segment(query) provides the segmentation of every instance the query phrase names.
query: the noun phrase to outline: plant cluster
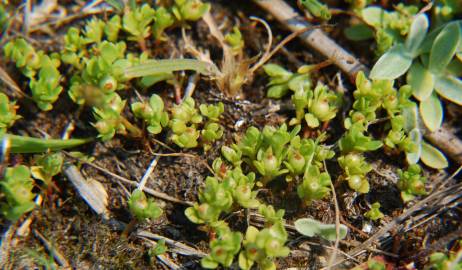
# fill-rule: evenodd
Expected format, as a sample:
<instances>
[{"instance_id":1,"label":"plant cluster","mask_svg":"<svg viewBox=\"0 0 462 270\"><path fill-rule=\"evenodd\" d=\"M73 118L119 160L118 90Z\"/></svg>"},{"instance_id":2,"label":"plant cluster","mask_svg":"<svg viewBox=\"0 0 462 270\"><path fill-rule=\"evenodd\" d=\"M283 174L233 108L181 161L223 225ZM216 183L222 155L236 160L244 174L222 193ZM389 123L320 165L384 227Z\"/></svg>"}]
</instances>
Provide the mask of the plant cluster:
<instances>
[{"instance_id":1,"label":"plant cluster","mask_svg":"<svg viewBox=\"0 0 462 270\"><path fill-rule=\"evenodd\" d=\"M288 124L293 125L300 124L304 120L310 128L315 128L319 127L320 123L326 123L335 117L340 104L341 99L337 94L330 90L324 85L319 82L313 90L312 83L309 76L309 72L313 70L314 66L303 66L298 69L297 73L293 73L276 64L268 64L264 66L265 73L270 77L269 88L266 96L272 98L279 99L292 92L291 98L295 107L296 115Z\"/></svg>"},{"instance_id":2,"label":"plant cluster","mask_svg":"<svg viewBox=\"0 0 462 270\"><path fill-rule=\"evenodd\" d=\"M438 252L434 253L430 256L429 261L429 265L424 269L429 270L461 270L462 268L462 263L460 259L460 258L462 251L459 250L456 254L452 252L448 255L444 254L446 253Z\"/></svg>"},{"instance_id":3,"label":"plant cluster","mask_svg":"<svg viewBox=\"0 0 462 270\"><path fill-rule=\"evenodd\" d=\"M351 26L345 30L345 33L348 38L355 41L366 40L374 38L376 42L376 54L380 56L391 47L395 44L402 41L405 36L409 33L413 18L420 9L414 5L407 5L400 3L394 7L394 11L388 11L378 6L370 6L366 7L365 2L367 1L354 1L353 5L353 9L358 16L362 19L362 22Z\"/></svg>"},{"instance_id":4,"label":"plant cluster","mask_svg":"<svg viewBox=\"0 0 462 270\"><path fill-rule=\"evenodd\" d=\"M34 209L35 205L34 200L35 195L32 191L33 187L33 181L28 167L21 165L17 165L19 166L6 168L4 176L0 183L0 188L6 199L6 203L2 203L1 206L2 215L12 221L16 221L25 213L29 212Z\"/></svg>"},{"instance_id":5,"label":"plant cluster","mask_svg":"<svg viewBox=\"0 0 462 270\"><path fill-rule=\"evenodd\" d=\"M154 134L158 134L167 126L169 121L169 117L168 113L164 109L164 104L162 99L158 94L153 94L149 100L149 102L136 102L131 104L131 108L135 116L144 120L147 125L147 129L149 133Z\"/></svg>"},{"instance_id":6,"label":"plant cluster","mask_svg":"<svg viewBox=\"0 0 462 270\"><path fill-rule=\"evenodd\" d=\"M159 217L162 213L162 209L157 205L155 201L151 198L148 199L144 193L144 192L139 189L135 189L132 193L128 201L129 210L132 214L137 220L142 221L146 219L155 219Z\"/></svg>"},{"instance_id":7,"label":"plant cluster","mask_svg":"<svg viewBox=\"0 0 462 270\"><path fill-rule=\"evenodd\" d=\"M7 130L8 128L12 126L17 119L21 118L21 116L17 115L16 112L17 107L14 102L10 102L9 97L2 93L0 93L0 135L4 134Z\"/></svg>"},{"instance_id":8,"label":"plant cluster","mask_svg":"<svg viewBox=\"0 0 462 270\"><path fill-rule=\"evenodd\" d=\"M388 50L376 63L371 72L371 78L393 80L407 73L406 79L412 90L412 94L419 102L419 112L425 126L431 131L435 131L441 126L443 118L443 107L438 95L454 103L461 105L462 103L460 92L462 89L462 82L459 78L462 73L461 60L457 55L462 52L460 45L462 38L461 28L462 26L462 21L452 21L442 25L427 33L429 28L429 22L426 14L420 14L414 18L410 31L405 41L398 43Z\"/></svg>"},{"instance_id":9,"label":"plant cluster","mask_svg":"<svg viewBox=\"0 0 462 270\"><path fill-rule=\"evenodd\" d=\"M327 5L317 0L300 0L300 2L304 9L306 9L313 16L317 18L319 18L323 20L328 20L331 18L331 14Z\"/></svg>"},{"instance_id":10,"label":"plant cluster","mask_svg":"<svg viewBox=\"0 0 462 270\"><path fill-rule=\"evenodd\" d=\"M134 137L140 137L143 133L122 115L126 103L116 91L126 89L131 78L124 75L125 68L148 61L148 54L146 50L146 39L153 35L156 40L160 41L165 40L164 30L178 23L197 20L210 8L210 4L205 4L198 0L176 0L172 6L159 6L153 8L147 4L128 8L122 16L115 15L108 19L106 24L102 19L93 18L86 23L83 31L75 27L69 28L64 38L64 47L60 53L53 53L49 55L42 51L37 51L23 39L16 39L7 43L4 48L5 57L14 62L24 75L30 79L29 85L31 90L33 99L42 110L50 110L62 91L61 79L62 75L58 69L62 63L71 68L72 74L68 93L72 100L78 104L93 107L96 122L92 123L98 131L100 139L109 140L117 133ZM147 87L159 81L173 78L171 72L161 72L155 75L145 76L138 81L142 86ZM121 32L127 35L128 41L137 41L143 51L140 55L126 52L127 43L120 38L124 36ZM159 130L158 121L153 119L154 115L143 115L149 119L149 132L154 133ZM214 124L207 129L220 133ZM166 123L165 116L161 116L160 126Z\"/></svg>"},{"instance_id":11,"label":"plant cluster","mask_svg":"<svg viewBox=\"0 0 462 270\"><path fill-rule=\"evenodd\" d=\"M373 221L379 220L380 219L384 217L384 215L380 210L381 204L378 202L376 202L371 205L371 209L367 212L366 212L364 216L368 218Z\"/></svg>"},{"instance_id":12,"label":"plant cluster","mask_svg":"<svg viewBox=\"0 0 462 270\"><path fill-rule=\"evenodd\" d=\"M183 148L192 148L197 147L199 143L199 139L201 139L204 150L210 149L212 143L222 137L223 133L223 128L219 123L219 119L224 110L224 106L221 102L215 105L209 104L210 105L201 104L198 111L195 105L195 101L190 97L187 97L181 104L173 106L171 119L169 125L173 133L170 139L179 146ZM203 122L204 118L208 119L203 126L202 130L198 130L199 125Z\"/></svg>"},{"instance_id":13,"label":"plant cluster","mask_svg":"<svg viewBox=\"0 0 462 270\"><path fill-rule=\"evenodd\" d=\"M426 195L425 184L427 180L426 177L422 176L422 170L420 166L416 164L413 164L408 167L408 169L404 171L402 170L398 170L399 179L398 183L398 187L401 191L401 197L404 202L407 202L415 198L416 195Z\"/></svg>"},{"instance_id":14,"label":"plant cluster","mask_svg":"<svg viewBox=\"0 0 462 270\"><path fill-rule=\"evenodd\" d=\"M45 154L35 156L35 165L30 168L31 173L34 178L43 181L46 186L50 186L52 182L52 178L56 175L60 173L62 168L63 162L64 161L63 156L59 151L55 153Z\"/></svg>"},{"instance_id":15,"label":"plant cluster","mask_svg":"<svg viewBox=\"0 0 462 270\"><path fill-rule=\"evenodd\" d=\"M61 77L62 77L58 69L61 63L58 54L54 53L49 55L42 51L37 51L22 38L19 38L9 42L4 46L3 50L6 58L16 63L16 67L20 69L24 76L26 76L29 80L29 86L31 90L33 99L39 108L45 111L49 111L53 108L52 104L57 100L64 87L60 86Z\"/></svg>"}]
</instances>

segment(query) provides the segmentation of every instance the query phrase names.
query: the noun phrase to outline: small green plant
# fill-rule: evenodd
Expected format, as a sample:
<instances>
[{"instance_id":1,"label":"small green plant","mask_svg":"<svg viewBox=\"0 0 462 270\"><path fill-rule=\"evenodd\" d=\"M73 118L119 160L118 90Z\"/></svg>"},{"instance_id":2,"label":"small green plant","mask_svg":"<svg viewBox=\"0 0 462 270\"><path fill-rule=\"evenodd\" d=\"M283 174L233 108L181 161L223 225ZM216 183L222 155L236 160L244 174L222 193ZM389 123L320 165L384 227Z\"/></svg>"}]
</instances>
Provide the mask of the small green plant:
<instances>
[{"instance_id":1,"label":"small green plant","mask_svg":"<svg viewBox=\"0 0 462 270\"><path fill-rule=\"evenodd\" d=\"M202 123L203 118L195 107L195 102L192 98L188 97L179 105L175 105L172 109L172 116L169 125L173 133L171 140L180 147L185 148L193 148L197 146L200 133L197 129L198 124Z\"/></svg>"},{"instance_id":2,"label":"small green plant","mask_svg":"<svg viewBox=\"0 0 462 270\"><path fill-rule=\"evenodd\" d=\"M226 170L222 177L207 177L204 189L199 192L199 199L200 203L186 209L185 214L192 222L200 224L205 223L213 227L214 227L218 220L221 213L227 213L232 210L235 205L239 205L245 208L254 208L258 207L260 203L256 198L257 192L252 190L255 184L255 173L250 173L245 175L239 167L232 170ZM215 166L218 170L222 170L222 167L215 162Z\"/></svg>"},{"instance_id":3,"label":"small green plant","mask_svg":"<svg viewBox=\"0 0 462 270\"><path fill-rule=\"evenodd\" d=\"M138 221L142 221L146 219L155 219L161 216L162 210L152 198L148 199L142 190L136 189L132 193L128 202L129 209L132 214Z\"/></svg>"},{"instance_id":4,"label":"small green plant","mask_svg":"<svg viewBox=\"0 0 462 270\"><path fill-rule=\"evenodd\" d=\"M230 45L232 49L234 54L242 54L242 52L244 48L244 41L241 33L238 27L233 27L233 28L232 32L231 32L226 35L225 36L225 41Z\"/></svg>"},{"instance_id":5,"label":"small green plant","mask_svg":"<svg viewBox=\"0 0 462 270\"><path fill-rule=\"evenodd\" d=\"M302 183L297 187L297 193L299 197L303 200L305 204L310 205L313 200L317 200L322 199L328 196L330 191L331 180L330 175L326 172L320 172L318 166L313 165L306 169L304 174Z\"/></svg>"},{"instance_id":6,"label":"small green plant","mask_svg":"<svg viewBox=\"0 0 462 270\"><path fill-rule=\"evenodd\" d=\"M341 156L338 159L339 164L345 172L346 179L350 188L360 193L368 193L370 188L369 183L366 177L367 173L372 170L371 165L366 162L364 157L360 154L356 153L349 153L349 154Z\"/></svg>"},{"instance_id":7,"label":"small green plant","mask_svg":"<svg viewBox=\"0 0 462 270\"><path fill-rule=\"evenodd\" d=\"M53 177L61 172L62 167L64 159L61 153L57 152L58 153L54 153L39 155L34 157L35 165L30 168L31 173L33 177L40 180L44 182L46 186L50 186L52 182Z\"/></svg>"},{"instance_id":8,"label":"small green plant","mask_svg":"<svg viewBox=\"0 0 462 270\"><path fill-rule=\"evenodd\" d=\"M386 266L384 262L383 262L377 260L371 259L367 262L367 266L369 270L386 270Z\"/></svg>"},{"instance_id":9,"label":"small green plant","mask_svg":"<svg viewBox=\"0 0 462 270\"><path fill-rule=\"evenodd\" d=\"M148 124L147 129L150 133L155 134L159 134L162 130L162 129L168 125L169 117L167 113L164 109L164 104L161 97L155 94L150 97L149 103L137 102L131 104L131 108L135 116L144 120Z\"/></svg>"},{"instance_id":10,"label":"small green plant","mask_svg":"<svg viewBox=\"0 0 462 270\"><path fill-rule=\"evenodd\" d=\"M407 170L403 171L402 170L398 170L399 179L398 183L398 187L401 191L401 197L404 202L407 202L415 198L416 195L426 195L425 184L427 180L426 177L422 176L422 170L420 166L415 164L409 166Z\"/></svg>"},{"instance_id":11,"label":"small green plant","mask_svg":"<svg viewBox=\"0 0 462 270\"><path fill-rule=\"evenodd\" d=\"M52 105L58 98L63 89L60 85L61 75L57 68L59 67L60 63L59 57L57 54L47 55L42 51L37 51L23 39L16 39L7 43L4 47L4 51L6 58L15 62L17 67L21 70L24 75L30 79L29 86L31 90L33 99L41 110L47 111L52 109Z\"/></svg>"},{"instance_id":12,"label":"small green plant","mask_svg":"<svg viewBox=\"0 0 462 270\"><path fill-rule=\"evenodd\" d=\"M205 13L209 11L211 6L210 3L204 3L200 0L175 0L172 8L172 12L175 16L177 20L181 22L190 21L196 21L200 19Z\"/></svg>"},{"instance_id":13,"label":"small green plant","mask_svg":"<svg viewBox=\"0 0 462 270\"><path fill-rule=\"evenodd\" d=\"M151 24L155 17L156 12L149 4L145 4L140 7L136 7L135 9L131 9L124 13L122 20L122 29L130 34L129 40L133 40L137 42L143 52L147 52L146 42L146 38L148 38L151 33Z\"/></svg>"},{"instance_id":14,"label":"small green plant","mask_svg":"<svg viewBox=\"0 0 462 270\"><path fill-rule=\"evenodd\" d=\"M419 109L420 115L426 127L431 131L435 131L441 126L443 118L443 107L438 95L454 103L461 105L462 103L461 95L456 93L462 92L462 83L459 77L462 71L457 63L459 61L456 55L460 50L459 44L462 36L460 32L461 21L452 21L441 26L427 34L429 26L428 17L424 14L420 14L414 18L410 31L404 43L398 43L380 57L374 66L371 72L371 78L376 79L395 79L403 75L407 72L407 82L411 86L413 95L419 102Z\"/></svg>"},{"instance_id":15,"label":"small green plant","mask_svg":"<svg viewBox=\"0 0 462 270\"><path fill-rule=\"evenodd\" d=\"M6 169L4 177L0 182L0 187L2 192L6 198L6 203L1 203L1 209L3 216L12 221L16 221L24 214L34 209L35 205L33 199L36 195L32 192L33 186L33 181L30 176L29 168L23 165L20 165L15 167L10 167Z\"/></svg>"},{"instance_id":16,"label":"small green plant","mask_svg":"<svg viewBox=\"0 0 462 270\"><path fill-rule=\"evenodd\" d=\"M297 220L296 220L294 224L297 231L301 234L309 237L318 236L330 241L336 241L336 224L324 224L316 220L309 218L302 218ZM346 237L348 230L346 226L340 223L339 230L339 239L342 239Z\"/></svg>"},{"instance_id":17,"label":"small green plant","mask_svg":"<svg viewBox=\"0 0 462 270\"><path fill-rule=\"evenodd\" d=\"M219 103L215 105L209 104L211 105L201 104L199 107L201 114L208 119L204 126L204 127L201 131L201 137L205 152L211 148L211 144L222 137L223 133L223 127L219 123L219 119L221 115L224 111L224 107L223 103L219 102Z\"/></svg>"},{"instance_id":18,"label":"small green plant","mask_svg":"<svg viewBox=\"0 0 462 270\"><path fill-rule=\"evenodd\" d=\"M384 215L380 210L381 205L380 204L379 202L376 202L371 205L371 209L367 212L365 213L365 217L369 218L370 220L375 221L380 219L384 217Z\"/></svg>"},{"instance_id":19,"label":"small green plant","mask_svg":"<svg viewBox=\"0 0 462 270\"><path fill-rule=\"evenodd\" d=\"M462 268L462 262L460 259L462 252L462 250L460 250L456 253L451 252L449 255L445 254L446 253L438 252L434 253L430 256L429 261L429 265L424 269L429 270L461 270Z\"/></svg>"},{"instance_id":20,"label":"small green plant","mask_svg":"<svg viewBox=\"0 0 462 270\"><path fill-rule=\"evenodd\" d=\"M155 246L149 249L148 254L149 258L150 257L156 256L164 254L168 251L168 247L167 247L164 239L161 239L157 241Z\"/></svg>"},{"instance_id":21,"label":"small green plant","mask_svg":"<svg viewBox=\"0 0 462 270\"><path fill-rule=\"evenodd\" d=\"M402 41L404 36L406 36L410 31L412 20L419 10L418 6L412 5L406 5L400 3L394 7L395 11L388 11L378 6L372 6L366 7L365 1L353 1L353 6L355 11L362 19L362 23L353 25L345 30L345 34L349 39L358 41L370 39L374 38L376 42L376 55L380 56L391 47L395 44Z\"/></svg>"},{"instance_id":22,"label":"small green plant","mask_svg":"<svg viewBox=\"0 0 462 270\"><path fill-rule=\"evenodd\" d=\"M17 105L15 105L15 102L10 102L8 96L2 93L0 93L0 135L5 133L6 132L8 128L12 126L16 120L21 118L22 117L16 114Z\"/></svg>"},{"instance_id":23,"label":"small green plant","mask_svg":"<svg viewBox=\"0 0 462 270\"><path fill-rule=\"evenodd\" d=\"M233 261L235 256L241 249L242 235L240 232L232 232L227 225L223 225L217 232L217 237L210 241L210 247L211 251L210 254L202 259L201 262L202 267L209 269L214 269L221 265L225 267L230 267Z\"/></svg>"},{"instance_id":24,"label":"small green plant","mask_svg":"<svg viewBox=\"0 0 462 270\"><path fill-rule=\"evenodd\" d=\"M175 23L175 19L173 14L165 8L163 7L159 7L158 9L157 7L154 17L154 23L152 27L152 31L155 39L158 40L163 41L167 39L164 35L164 31Z\"/></svg>"},{"instance_id":25,"label":"small green plant","mask_svg":"<svg viewBox=\"0 0 462 270\"><path fill-rule=\"evenodd\" d=\"M296 74L286 70L279 65L271 64L264 65L265 72L270 76L269 88L267 93L268 97L278 99L293 91L291 98L295 107L296 115L289 123L291 125L301 124L304 119L310 128L318 128L321 122L327 122L334 118L338 109L340 102L339 96L319 82L313 91L311 88L312 84L310 80L309 73L315 66L303 66L299 68Z\"/></svg>"},{"instance_id":26,"label":"small green plant","mask_svg":"<svg viewBox=\"0 0 462 270\"><path fill-rule=\"evenodd\" d=\"M317 0L299 0L303 7L308 10L310 14L317 18L319 18L323 20L328 20L331 18L331 14L327 5Z\"/></svg>"},{"instance_id":27,"label":"small green plant","mask_svg":"<svg viewBox=\"0 0 462 270\"><path fill-rule=\"evenodd\" d=\"M248 226L243 243L243 249L239 255L239 267L244 270L250 270L254 264L258 265L259 269L266 270L272 270L277 269L274 259L280 257L287 257L290 251L289 248L284 245L287 240L288 235L282 223L283 222L277 222L270 227L259 230L252 226Z\"/></svg>"}]
</instances>

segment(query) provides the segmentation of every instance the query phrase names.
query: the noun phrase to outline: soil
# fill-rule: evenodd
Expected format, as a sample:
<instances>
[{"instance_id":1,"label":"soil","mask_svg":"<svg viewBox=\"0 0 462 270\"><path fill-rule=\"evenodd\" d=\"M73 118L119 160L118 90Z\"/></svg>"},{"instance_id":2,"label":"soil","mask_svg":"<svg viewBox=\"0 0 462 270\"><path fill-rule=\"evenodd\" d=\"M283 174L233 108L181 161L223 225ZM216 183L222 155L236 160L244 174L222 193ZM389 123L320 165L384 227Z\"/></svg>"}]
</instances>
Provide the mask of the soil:
<instances>
[{"instance_id":1,"label":"soil","mask_svg":"<svg viewBox=\"0 0 462 270\"><path fill-rule=\"evenodd\" d=\"M133 233L123 238L122 232L100 217L89 207L66 177L59 175L53 179L59 190L45 196L41 207L14 224L0 217L0 229L6 237L2 241L9 241L5 269L44 269L47 262L52 262L51 250L57 250L76 269L169 269L166 265L154 257L148 256L150 242L138 237ZM161 157L148 183L148 187L185 202L196 202L199 190L210 172L207 167L220 153L220 146L231 143L251 126L279 125L290 118L293 112L284 110L268 113L265 109L278 102L266 98L266 77L260 69L252 82L242 88L243 98L224 97L213 82L201 79L193 96L197 103L214 103L220 101L225 104L225 113L221 123L225 128L225 135L206 154L202 149L184 150L169 143L165 134L155 137L147 135L141 140L128 139L119 135L105 143L98 141L75 149L95 158L93 163L117 175L136 181L141 179L154 156L152 152L193 154L195 158L186 155ZM339 203L341 221L351 229L348 237L340 243L339 249L346 252L369 238L385 224L395 219L415 203L403 204L396 186L396 170L404 166L403 156L377 151L366 156L375 168L368 176L372 191L364 196L351 191L343 181L334 181ZM391 230L384 242L337 267L341 269L349 269L373 256L382 255L397 269L414 262L414 267L420 270L429 253L443 248L457 237L461 229L462 209L457 205L446 208L426 222L406 232ZM51 112L41 112L28 99L19 99L19 114L23 116L8 132L38 137L49 136L58 139L72 121L76 124L72 134L75 138L97 136L96 130L89 124L93 118L91 109L81 110L63 93ZM251 14L268 20L275 37L275 43L290 34L250 1L213 1L213 15L218 22L225 22L224 29L230 29L237 20L245 39L247 56L255 56L263 51L267 40L265 30L248 19ZM137 229L148 231L188 245L207 254L209 237L201 228L188 220L184 215L185 205L155 199L163 205L164 213L160 219L138 224ZM304 207L295 192L295 188L279 178L259 194L259 199L285 210L286 224L292 224L297 218L310 217L328 223L335 223L334 204L331 197ZM320 239L302 237L289 227L290 237L288 244L292 250L290 257L277 260L278 269L321 269L331 254L330 243ZM108 208L111 218L128 224L132 218L127 209L127 196L135 187L123 184L113 177L88 165L80 165L84 178L100 181L108 194ZM296 39L285 47L285 52L278 53L270 60L294 71L300 63L318 63L325 60ZM342 27L350 18L339 14L331 23L340 25L330 30L329 35L346 49L352 51L364 63L370 66L373 60L371 43L352 43L343 37ZM199 20L188 31L197 46L210 50L212 59L218 63L222 55L220 47L211 36L205 23ZM152 57L161 58L183 55L180 29L168 31L169 42L148 45L152 50ZM137 99L134 89L146 100L153 93L160 93L170 108L174 101L173 86L161 83L143 91L135 86L120 95L130 103ZM62 47L62 38L37 31L29 37L36 41L33 46L47 50ZM165 256L183 269L200 269L200 258L168 251ZM321 80L335 90L339 82L334 79L338 69L332 65L313 74L313 80ZM380 201L385 216L381 221L369 222L363 215L374 201ZM225 217L234 230L245 231L246 213L237 212ZM28 89L27 82L11 63L2 66L22 89ZM342 119L337 119L329 125L329 142L334 142L343 134ZM9 166L20 163L30 165L33 155L12 155L4 165ZM82 25L86 18L81 18L60 26L54 26L57 36L62 36L68 27ZM459 107L450 109L449 124L460 125L461 111ZM439 176L437 171L426 168L425 174L430 178L427 189L431 190ZM333 180L339 179L339 167L334 161L327 164ZM22 236L14 235L27 217L31 220L29 228ZM46 248L35 232L39 233L51 243L52 249ZM136 120L127 107L125 113L131 121L141 127L142 123ZM342 82L347 89L355 89L346 79ZM168 143L169 149L157 143L154 139ZM136 43L127 47L137 51ZM252 214L251 223L259 224ZM413 224L411 218L401 222ZM347 104L352 94L346 93ZM448 169L448 174L454 171L456 167ZM190 73L185 73L186 82ZM328 1L334 5L339 1ZM68 162L76 161L69 157Z\"/></svg>"}]
</instances>

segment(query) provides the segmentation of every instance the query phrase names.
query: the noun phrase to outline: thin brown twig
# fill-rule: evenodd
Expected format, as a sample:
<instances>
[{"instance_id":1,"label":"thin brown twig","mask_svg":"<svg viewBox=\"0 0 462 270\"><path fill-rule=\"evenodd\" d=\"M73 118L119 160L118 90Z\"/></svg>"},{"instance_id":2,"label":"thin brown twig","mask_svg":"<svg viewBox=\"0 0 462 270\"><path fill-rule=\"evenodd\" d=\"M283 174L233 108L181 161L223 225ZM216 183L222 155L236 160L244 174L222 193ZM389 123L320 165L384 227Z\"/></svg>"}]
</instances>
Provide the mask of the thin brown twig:
<instances>
[{"instance_id":1,"label":"thin brown twig","mask_svg":"<svg viewBox=\"0 0 462 270\"><path fill-rule=\"evenodd\" d=\"M63 267L67 269L70 269L70 265L66 258L62 255L60 251L47 240L41 233L34 229L33 233L40 241L45 247L52 255L58 263L59 264Z\"/></svg>"},{"instance_id":2,"label":"thin brown twig","mask_svg":"<svg viewBox=\"0 0 462 270\"><path fill-rule=\"evenodd\" d=\"M87 165L104 173L115 178L120 181L131 186L136 187L138 186L138 182L131 180L116 174L102 167L75 157L73 157L68 154L66 154L67 156L78 160L84 164ZM193 203L188 201L184 201L170 196L162 192L156 191L150 188L145 187L143 190L147 193L155 197L168 201L172 202L189 206L193 206Z\"/></svg>"}]
</instances>

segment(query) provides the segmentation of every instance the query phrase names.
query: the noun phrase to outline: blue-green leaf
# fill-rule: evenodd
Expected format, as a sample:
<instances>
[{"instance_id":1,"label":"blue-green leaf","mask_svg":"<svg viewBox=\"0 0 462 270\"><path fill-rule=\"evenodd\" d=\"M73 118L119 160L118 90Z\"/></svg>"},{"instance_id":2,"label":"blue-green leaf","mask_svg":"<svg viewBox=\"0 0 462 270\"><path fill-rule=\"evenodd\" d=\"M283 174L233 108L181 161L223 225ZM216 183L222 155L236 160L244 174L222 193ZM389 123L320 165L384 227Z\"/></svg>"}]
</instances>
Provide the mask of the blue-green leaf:
<instances>
[{"instance_id":1,"label":"blue-green leaf","mask_svg":"<svg viewBox=\"0 0 462 270\"><path fill-rule=\"evenodd\" d=\"M419 127L418 116L418 110L417 105L413 101L412 105L404 107L402 110L402 114L404 118L404 129L406 132L410 132L414 129L418 128Z\"/></svg>"},{"instance_id":2,"label":"blue-green leaf","mask_svg":"<svg viewBox=\"0 0 462 270\"><path fill-rule=\"evenodd\" d=\"M414 128L409 134L409 136L412 141L412 142L416 144L418 148L416 152L412 153L406 153L406 159L409 164L416 164L419 160L421 156L422 144L421 146L422 139L422 135L419 129L418 128Z\"/></svg>"},{"instance_id":3,"label":"blue-green leaf","mask_svg":"<svg viewBox=\"0 0 462 270\"><path fill-rule=\"evenodd\" d=\"M412 59L409 53L402 44L397 44L379 58L379 59L375 64L370 74L370 78L375 79L392 80L397 78L404 74L408 70L412 63Z\"/></svg>"},{"instance_id":4,"label":"blue-green leaf","mask_svg":"<svg viewBox=\"0 0 462 270\"><path fill-rule=\"evenodd\" d=\"M435 40L433 44L430 52L429 69L434 73L439 74L443 73L446 67L449 63L455 54L457 49L460 37L460 31L458 25L455 23L449 23L438 35Z\"/></svg>"},{"instance_id":5,"label":"blue-green leaf","mask_svg":"<svg viewBox=\"0 0 462 270\"><path fill-rule=\"evenodd\" d=\"M429 24L428 20L427 15L423 13L424 14L417 15L414 19L411 26L410 31L407 37L405 42L405 46L414 58L415 57L417 56L419 52L418 52L421 45L427 33L428 28Z\"/></svg>"},{"instance_id":6,"label":"blue-green leaf","mask_svg":"<svg viewBox=\"0 0 462 270\"><path fill-rule=\"evenodd\" d=\"M448 162L446 158L443 153L436 148L429 144L424 142L422 142L422 148L421 159L424 164L432 168L439 169L443 169L447 167L448 167Z\"/></svg>"},{"instance_id":7,"label":"blue-green leaf","mask_svg":"<svg viewBox=\"0 0 462 270\"><path fill-rule=\"evenodd\" d=\"M433 74L425 68L417 61L412 64L412 65L407 75L407 83L411 85L412 91L413 96L420 101L425 100L432 94L434 87L435 82Z\"/></svg>"},{"instance_id":8,"label":"blue-green leaf","mask_svg":"<svg viewBox=\"0 0 462 270\"><path fill-rule=\"evenodd\" d=\"M377 27L378 27L382 26L386 12L385 10L379 7L373 6L365 8L361 11L361 15L364 20L365 21L370 25Z\"/></svg>"},{"instance_id":9,"label":"blue-green leaf","mask_svg":"<svg viewBox=\"0 0 462 270\"><path fill-rule=\"evenodd\" d=\"M448 75L444 76L438 77L437 76L435 84L435 88L438 94L448 100L459 105L462 105L462 80L454 76Z\"/></svg>"},{"instance_id":10,"label":"blue-green leaf","mask_svg":"<svg viewBox=\"0 0 462 270\"><path fill-rule=\"evenodd\" d=\"M425 100L420 102L419 111L420 109L420 114L425 125L432 132L437 130L441 126L443 118L443 110L441 102L436 95L437 94L433 94Z\"/></svg>"}]
</instances>

